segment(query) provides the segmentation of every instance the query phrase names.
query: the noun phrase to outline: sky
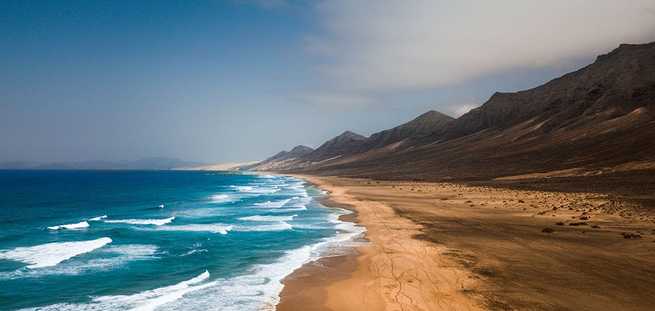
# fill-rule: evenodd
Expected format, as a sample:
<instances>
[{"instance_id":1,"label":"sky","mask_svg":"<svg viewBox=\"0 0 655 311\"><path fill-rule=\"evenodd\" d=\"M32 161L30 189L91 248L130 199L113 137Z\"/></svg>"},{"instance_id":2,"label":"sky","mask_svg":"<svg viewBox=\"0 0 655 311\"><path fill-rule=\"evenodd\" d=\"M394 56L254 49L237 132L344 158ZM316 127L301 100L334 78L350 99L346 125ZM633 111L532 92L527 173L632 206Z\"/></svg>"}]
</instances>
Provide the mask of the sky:
<instances>
[{"instance_id":1,"label":"sky","mask_svg":"<svg viewBox=\"0 0 655 311\"><path fill-rule=\"evenodd\" d=\"M0 0L0 161L62 162L132 160L147 157L169 157L209 163L257 160L300 144L314 147L348 129L365 135L401 124L429 110L437 110L456 117L482 104L496 91L510 92L530 88L593 62L597 55L607 53L622 43L643 43L655 41L655 0L573 0L537 1L523 0L403 1L289 0L105 1L83 0L60 1Z\"/></svg>"}]
</instances>

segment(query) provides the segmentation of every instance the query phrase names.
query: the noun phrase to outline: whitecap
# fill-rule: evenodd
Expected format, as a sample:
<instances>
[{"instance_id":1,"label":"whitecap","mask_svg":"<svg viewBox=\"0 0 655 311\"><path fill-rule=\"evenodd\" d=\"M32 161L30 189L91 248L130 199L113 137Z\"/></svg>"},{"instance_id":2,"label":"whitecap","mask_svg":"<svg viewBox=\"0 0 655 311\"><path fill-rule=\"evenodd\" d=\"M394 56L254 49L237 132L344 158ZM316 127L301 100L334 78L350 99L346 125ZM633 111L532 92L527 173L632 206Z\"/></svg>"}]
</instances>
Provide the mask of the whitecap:
<instances>
[{"instance_id":1,"label":"whitecap","mask_svg":"<svg viewBox=\"0 0 655 311\"><path fill-rule=\"evenodd\" d=\"M112 238L104 237L95 240L68 242L56 242L33 246L25 247L18 247L14 249L0 251L0 258L22 262L30 264L26 267L31 269L55 266L61 262L79 255L93 251L106 245L112 242Z\"/></svg>"},{"instance_id":2,"label":"whitecap","mask_svg":"<svg viewBox=\"0 0 655 311\"><path fill-rule=\"evenodd\" d=\"M162 231L178 231L199 232L207 232L223 234L224 235L228 233L233 227L232 225L220 224L191 224L187 225L163 226L156 229Z\"/></svg>"},{"instance_id":3,"label":"whitecap","mask_svg":"<svg viewBox=\"0 0 655 311\"><path fill-rule=\"evenodd\" d=\"M283 216L271 216L253 215L255 216L240 217L239 220L247 221L264 222L274 222L289 221L293 220L294 217L297 217L297 215Z\"/></svg>"},{"instance_id":4,"label":"whitecap","mask_svg":"<svg viewBox=\"0 0 655 311\"><path fill-rule=\"evenodd\" d=\"M94 298L91 302L84 304L56 304L32 309L35 310L51 311L58 310L127 310L151 311L171 303L194 291L200 290L216 284L216 282L207 282L210 276L209 272L205 271L197 276L188 280L183 281L176 284L145 291L130 295L101 296Z\"/></svg>"},{"instance_id":5,"label":"whitecap","mask_svg":"<svg viewBox=\"0 0 655 311\"><path fill-rule=\"evenodd\" d=\"M256 206L254 207L265 208L280 208L290 201L290 199L285 199L283 200L273 201L269 201L257 203L253 204Z\"/></svg>"},{"instance_id":6,"label":"whitecap","mask_svg":"<svg viewBox=\"0 0 655 311\"><path fill-rule=\"evenodd\" d=\"M240 192L244 193L263 194L270 194L275 193L279 191L279 189L274 186L272 187L266 187L244 186L231 186L231 188L235 189Z\"/></svg>"},{"instance_id":7,"label":"whitecap","mask_svg":"<svg viewBox=\"0 0 655 311\"><path fill-rule=\"evenodd\" d=\"M273 223L267 224L245 225L236 225L219 223L209 224L190 224L186 225L164 226L159 227L155 230L162 231L176 231L199 232L204 232L217 233L225 235L232 231L237 232L258 232L291 230L293 227L289 223L282 221L278 221Z\"/></svg>"},{"instance_id":8,"label":"whitecap","mask_svg":"<svg viewBox=\"0 0 655 311\"><path fill-rule=\"evenodd\" d=\"M272 224L244 225L233 226L233 231L246 232L259 232L280 231L284 231L293 229L293 226L288 223L284 221L280 221Z\"/></svg>"},{"instance_id":9,"label":"whitecap","mask_svg":"<svg viewBox=\"0 0 655 311\"><path fill-rule=\"evenodd\" d=\"M213 203L220 203L229 202L233 201L233 199L230 195L226 194L217 194L210 196L210 201Z\"/></svg>"},{"instance_id":10,"label":"whitecap","mask_svg":"<svg viewBox=\"0 0 655 311\"><path fill-rule=\"evenodd\" d=\"M138 244L126 244L122 245L109 245L95 251L93 255L98 255L99 257L86 260L71 259L56 266L48 269L21 269L6 273L0 273L0 279L12 279L30 277L41 277L51 275L76 275L92 271L100 271L107 270L119 267L132 261L148 260L157 258L155 255L158 249L156 245Z\"/></svg>"},{"instance_id":11,"label":"whitecap","mask_svg":"<svg viewBox=\"0 0 655 311\"><path fill-rule=\"evenodd\" d=\"M49 226L48 229L51 230L60 230L64 229L71 230L75 230L84 229L89 227L89 223L87 221L83 221L81 222L72 224L68 224L53 226Z\"/></svg>"},{"instance_id":12,"label":"whitecap","mask_svg":"<svg viewBox=\"0 0 655 311\"><path fill-rule=\"evenodd\" d=\"M109 220L104 220L105 223L120 223L124 224L141 225L154 225L159 226L167 224L172 222L175 218L176 217L167 217L169 218L159 219L131 219Z\"/></svg>"},{"instance_id":13,"label":"whitecap","mask_svg":"<svg viewBox=\"0 0 655 311\"><path fill-rule=\"evenodd\" d=\"M94 217L89 219L89 221L100 221L108 217L106 216L108 215L101 215L103 216Z\"/></svg>"}]
</instances>

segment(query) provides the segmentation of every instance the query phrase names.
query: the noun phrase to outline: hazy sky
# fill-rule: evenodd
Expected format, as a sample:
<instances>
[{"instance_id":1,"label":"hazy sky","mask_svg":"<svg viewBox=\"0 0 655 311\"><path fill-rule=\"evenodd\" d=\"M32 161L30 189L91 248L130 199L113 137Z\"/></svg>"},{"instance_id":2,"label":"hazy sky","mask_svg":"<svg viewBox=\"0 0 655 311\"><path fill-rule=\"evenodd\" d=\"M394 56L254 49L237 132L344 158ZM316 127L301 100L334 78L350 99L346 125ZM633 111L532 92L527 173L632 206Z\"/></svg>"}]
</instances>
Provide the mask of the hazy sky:
<instances>
[{"instance_id":1,"label":"hazy sky","mask_svg":"<svg viewBox=\"0 0 655 311\"><path fill-rule=\"evenodd\" d=\"M432 108L456 116L482 103L495 91L514 91L532 87L593 61L596 55L608 52L622 42L639 43L655 41L655 0L464 1L353 1L349 0L311 1L218 1L55 1L1 0L0 9L0 161L42 161L120 160L154 156L176 157L187 160L217 162L260 159L298 144L315 146L347 129L366 134L392 127Z\"/></svg>"}]
</instances>

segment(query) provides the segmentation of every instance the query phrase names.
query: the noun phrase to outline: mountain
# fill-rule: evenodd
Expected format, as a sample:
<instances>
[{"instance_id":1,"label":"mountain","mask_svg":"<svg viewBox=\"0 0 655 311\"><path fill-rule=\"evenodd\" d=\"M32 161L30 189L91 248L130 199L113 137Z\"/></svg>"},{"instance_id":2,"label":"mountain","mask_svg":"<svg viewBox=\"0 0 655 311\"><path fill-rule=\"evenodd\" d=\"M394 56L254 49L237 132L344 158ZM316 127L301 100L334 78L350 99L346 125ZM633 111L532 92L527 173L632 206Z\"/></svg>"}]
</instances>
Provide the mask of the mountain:
<instances>
[{"instance_id":1,"label":"mountain","mask_svg":"<svg viewBox=\"0 0 655 311\"><path fill-rule=\"evenodd\" d=\"M346 131L341 134L331 139L324 143L312 152L303 157L304 160L312 162L317 162L334 159L349 154L359 152L362 147L366 137L363 136L350 131Z\"/></svg>"},{"instance_id":2,"label":"mountain","mask_svg":"<svg viewBox=\"0 0 655 311\"><path fill-rule=\"evenodd\" d=\"M284 168L291 165L293 161L302 157L314 151L315 150L311 148L303 145L299 145L288 151L282 151L269 158L250 167L250 169L259 170L272 170Z\"/></svg>"},{"instance_id":3,"label":"mountain","mask_svg":"<svg viewBox=\"0 0 655 311\"><path fill-rule=\"evenodd\" d=\"M622 45L608 54L599 56L594 63L532 89L510 93L495 93L482 105L456 119L451 119L436 112L429 112L401 126L363 138L359 135L332 139L299 161L282 169L290 172L393 179L444 180L453 179L489 179L537 173L544 175L552 175L584 172L586 174L651 167L655 160L655 43L637 45ZM329 150L313 158L323 160L317 163L308 159L320 149Z\"/></svg>"},{"instance_id":4,"label":"mountain","mask_svg":"<svg viewBox=\"0 0 655 311\"><path fill-rule=\"evenodd\" d=\"M284 170L328 166L355 160L357 156L378 152L384 152L385 148L393 145L393 149L401 148L400 144L411 146L413 142L429 136L438 131L455 119L437 111L429 111L414 119L397 127L372 134L368 138L350 131L346 131L324 143L315 150L295 156L290 161L286 156L289 152L283 151L263 161L252 169L261 170L269 170L273 169Z\"/></svg>"},{"instance_id":5,"label":"mountain","mask_svg":"<svg viewBox=\"0 0 655 311\"><path fill-rule=\"evenodd\" d=\"M489 128L506 129L519 123L529 121L535 124L540 124L540 133L547 133L562 129L579 127L586 124L597 123L624 115L639 107L652 104L655 97L655 54L655 43L640 45L629 45L625 44L608 54L599 56L593 64L574 72L565 75L533 89L512 93L496 93L482 106L462 116L448 130L447 137L453 138L471 134Z\"/></svg>"},{"instance_id":6,"label":"mountain","mask_svg":"<svg viewBox=\"0 0 655 311\"><path fill-rule=\"evenodd\" d=\"M373 134L368 138L365 144L368 151L375 148L379 148L402 141L409 138L418 139L435 133L441 130L455 118L453 118L437 111L431 110L419 116L411 121L396 127Z\"/></svg>"}]
</instances>

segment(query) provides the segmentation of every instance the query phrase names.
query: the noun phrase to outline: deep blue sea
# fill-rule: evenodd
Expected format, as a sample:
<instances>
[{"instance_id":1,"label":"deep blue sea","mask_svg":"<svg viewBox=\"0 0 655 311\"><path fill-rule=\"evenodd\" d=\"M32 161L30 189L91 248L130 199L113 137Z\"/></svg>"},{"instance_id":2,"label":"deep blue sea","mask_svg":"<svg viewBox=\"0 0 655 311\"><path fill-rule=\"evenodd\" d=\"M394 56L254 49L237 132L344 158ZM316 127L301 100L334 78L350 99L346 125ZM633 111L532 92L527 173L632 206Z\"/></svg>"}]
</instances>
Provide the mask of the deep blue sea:
<instances>
[{"instance_id":1,"label":"deep blue sea","mask_svg":"<svg viewBox=\"0 0 655 311\"><path fill-rule=\"evenodd\" d=\"M251 174L185 171L0 171L0 310L30 309L53 310L251 310L273 309L278 300L283 278L308 261L337 253L364 229L337 219L347 211L322 206L315 200L322 192L293 177Z\"/></svg>"}]
</instances>

